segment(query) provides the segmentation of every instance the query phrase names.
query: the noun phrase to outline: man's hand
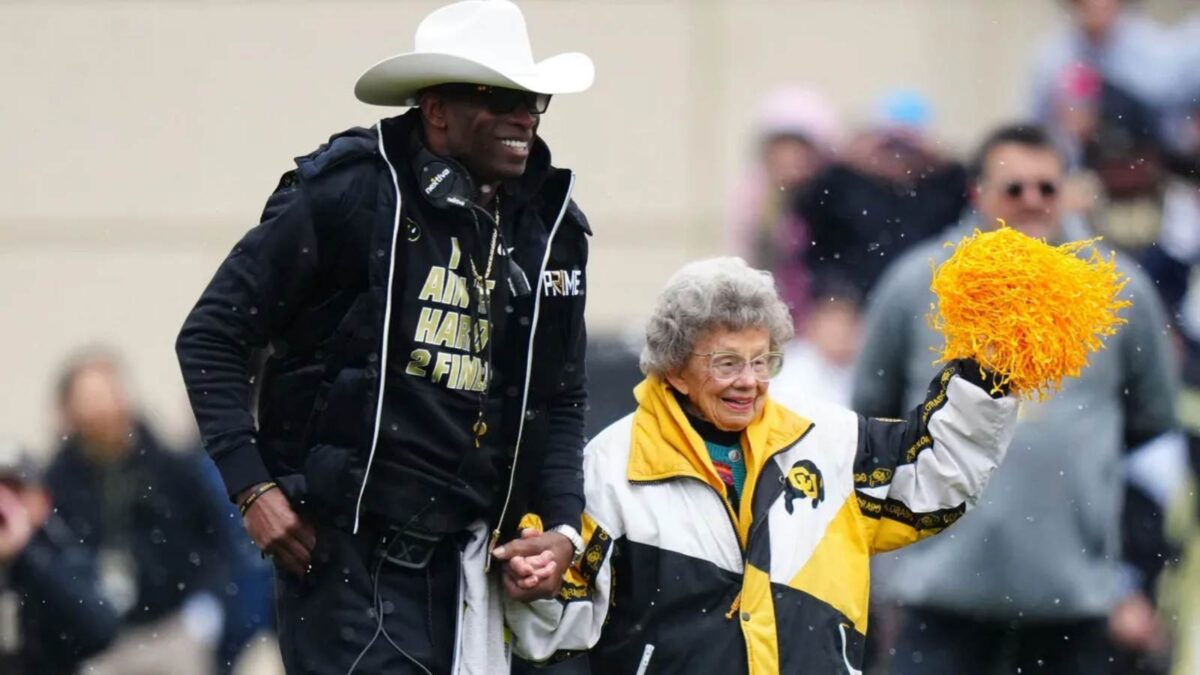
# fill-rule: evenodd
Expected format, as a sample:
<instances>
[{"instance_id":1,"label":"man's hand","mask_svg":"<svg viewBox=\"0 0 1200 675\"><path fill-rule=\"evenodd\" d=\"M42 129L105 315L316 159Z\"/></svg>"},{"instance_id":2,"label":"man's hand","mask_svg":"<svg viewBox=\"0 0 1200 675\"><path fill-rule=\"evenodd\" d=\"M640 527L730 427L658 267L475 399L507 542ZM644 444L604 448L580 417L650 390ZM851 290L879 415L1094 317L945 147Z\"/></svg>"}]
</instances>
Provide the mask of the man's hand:
<instances>
[{"instance_id":1,"label":"man's hand","mask_svg":"<svg viewBox=\"0 0 1200 675\"><path fill-rule=\"evenodd\" d=\"M308 570L310 562L310 554L316 542L314 530L293 511L285 494L277 487L264 493L253 502L243 518L245 526L256 545L280 564L284 569L302 579ZM238 503L242 502L255 488L251 487L238 496Z\"/></svg>"},{"instance_id":2,"label":"man's hand","mask_svg":"<svg viewBox=\"0 0 1200 675\"><path fill-rule=\"evenodd\" d=\"M1115 643L1123 648L1139 652L1154 652L1165 650L1168 644L1168 638L1149 600L1141 592L1134 592L1119 602L1112 610L1109 617L1109 635Z\"/></svg>"},{"instance_id":3,"label":"man's hand","mask_svg":"<svg viewBox=\"0 0 1200 675\"><path fill-rule=\"evenodd\" d=\"M32 517L21 500L15 492L7 486L0 484L0 563L7 563L15 558L27 545L36 529Z\"/></svg>"},{"instance_id":4,"label":"man's hand","mask_svg":"<svg viewBox=\"0 0 1200 675\"><path fill-rule=\"evenodd\" d=\"M540 533L532 529L526 529L521 532L521 537L496 548L492 554L499 560L504 561L502 577L504 587L510 598L523 602L553 597L561 586L563 573L567 570L574 555L574 546L566 536L558 533Z\"/></svg>"}]
</instances>

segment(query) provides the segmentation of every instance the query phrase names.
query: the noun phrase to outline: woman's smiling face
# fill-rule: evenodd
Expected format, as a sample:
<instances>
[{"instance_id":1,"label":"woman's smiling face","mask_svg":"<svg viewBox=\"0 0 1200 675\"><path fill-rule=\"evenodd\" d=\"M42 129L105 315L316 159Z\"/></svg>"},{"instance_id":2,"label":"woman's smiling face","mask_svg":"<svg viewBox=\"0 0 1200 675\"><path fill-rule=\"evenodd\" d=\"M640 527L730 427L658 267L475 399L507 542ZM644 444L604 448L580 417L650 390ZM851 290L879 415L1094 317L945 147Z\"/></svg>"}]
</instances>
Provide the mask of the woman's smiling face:
<instances>
[{"instance_id":1,"label":"woman's smiling face","mask_svg":"<svg viewBox=\"0 0 1200 675\"><path fill-rule=\"evenodd\" d=\"M768 382L758 380L749 362L770 352L771 347L769 332L764 328L748 328L736 331L717 328L707 332L693 345L692 354L678 372L667 375L667 380L676 390L685 395L699 413L718 428L727 431L741 431L760 415L767 396ZM725 379L715 377L712 362L717 359L735 360L738 356L745 365L735 376Z\"/></svg>"}]
</instances>

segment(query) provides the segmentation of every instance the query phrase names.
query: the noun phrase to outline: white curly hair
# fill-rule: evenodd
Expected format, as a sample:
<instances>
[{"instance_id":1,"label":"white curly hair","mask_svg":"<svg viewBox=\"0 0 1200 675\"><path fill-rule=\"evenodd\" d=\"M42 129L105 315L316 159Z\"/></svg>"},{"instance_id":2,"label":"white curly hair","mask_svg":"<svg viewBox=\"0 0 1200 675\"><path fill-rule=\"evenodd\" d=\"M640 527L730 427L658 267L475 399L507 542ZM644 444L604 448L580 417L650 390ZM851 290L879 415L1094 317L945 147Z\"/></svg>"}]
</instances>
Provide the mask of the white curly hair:
<instances>
[{"instance_id":1,"label":"white curly hair","mask_svg":"<svg viewBox=\"0 0 1200 675\"><path fill-rule=\"evenodd\" d=\"M646 341L640 357L640 366L643 373L661 378L681 370L694 348L695 343L707 331L719 328L735 331L751 328L763 328L769 333L771 350L778 350L794 336L794 327L789 310L779 296L771 273L752 268L739 257L719 257L688 263L672 276L659 296L646 328Z\"/></svg>"}]
</instances>

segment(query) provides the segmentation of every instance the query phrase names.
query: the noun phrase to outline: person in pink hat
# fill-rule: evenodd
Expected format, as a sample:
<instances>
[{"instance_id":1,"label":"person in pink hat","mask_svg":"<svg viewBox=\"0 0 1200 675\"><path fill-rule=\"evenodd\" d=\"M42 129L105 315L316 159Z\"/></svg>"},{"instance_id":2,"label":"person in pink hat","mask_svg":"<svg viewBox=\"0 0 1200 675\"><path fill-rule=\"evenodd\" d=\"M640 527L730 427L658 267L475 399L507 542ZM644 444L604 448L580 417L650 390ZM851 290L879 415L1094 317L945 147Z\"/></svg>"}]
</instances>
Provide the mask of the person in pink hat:
<instances>
[{"instance_id":1,"label":"person in pink hat","mask_svg":"<svg viewBox=\"0 0 1200 675\"><path fill-rule=\"evenodd\" d=\"M789 208L795 197L826 165L832 157L843 133L836 109L825 95L806 86L787 83L772 90L759 102L754 125L756 155L754 165L734 187L726 232L726 252L744 258L756 267L772 271L779 285L781 294L798 324L803 322L809 307L809 279L804 260L807 232L806 224Z\"/></svg>"},{"instance_id":2,"label":"person in pink hat","mask_svg":"<svg viewBox=\"0 0 1200 675\"><path fill-rule=\"evenodd\" d=\"M287 672L324 675L442 673L490 675L509 671L500 595L522 601L551 596L583 545L578 532L583 505L581 458L586 401L584 304L587 296L588 221L572 199L576 174L554 166L538 126L554 95L585 91L595 78L591 60L580 52L534 59L522 12L509 0L465 0L438 9L420 21L412 51L382 60L359 77L354 94L366 104L411 107L406 113L337 134L282 176L260 219L225 259L182 327L176 350L205 447L220 471L251 537L276 566L280 645ZM540 515L541 529L521 536L517 525L529 511Z\"/></svg>"}]
</instances>

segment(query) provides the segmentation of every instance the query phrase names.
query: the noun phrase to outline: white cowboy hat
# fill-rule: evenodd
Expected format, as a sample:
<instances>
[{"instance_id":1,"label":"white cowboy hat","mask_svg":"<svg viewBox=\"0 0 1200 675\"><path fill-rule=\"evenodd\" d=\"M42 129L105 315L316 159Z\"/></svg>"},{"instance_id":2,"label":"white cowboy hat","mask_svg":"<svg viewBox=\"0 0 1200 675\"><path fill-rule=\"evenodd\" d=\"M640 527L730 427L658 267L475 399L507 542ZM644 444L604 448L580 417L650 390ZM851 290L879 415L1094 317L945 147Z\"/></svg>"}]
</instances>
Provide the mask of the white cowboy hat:
<instances>
[{"instance_id":1,"label":"white cowboy hat","mask_svg":"<svg viewBox=\"0 0 1200 675\"><path fill-rule=\"evenodd\" d=\"M594 67L590 58L582 53L565 53L534 62L524 19L519 8L508 0L465 0L435 10L422 21L416 30L414 51L390 57L374 65L361 75L355 86L355 96L363 102L376 105L407 106L416 104L416 93L422 88L445 83L467 83L498 86L547 94L579 93L590 87L594 78Z\"/></svg>"}]
</instances>

